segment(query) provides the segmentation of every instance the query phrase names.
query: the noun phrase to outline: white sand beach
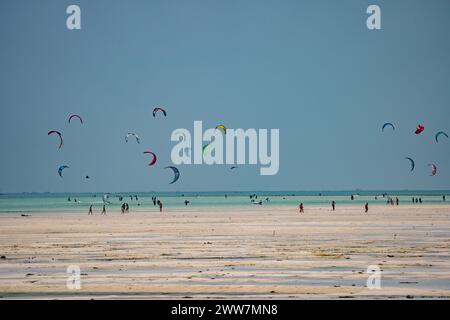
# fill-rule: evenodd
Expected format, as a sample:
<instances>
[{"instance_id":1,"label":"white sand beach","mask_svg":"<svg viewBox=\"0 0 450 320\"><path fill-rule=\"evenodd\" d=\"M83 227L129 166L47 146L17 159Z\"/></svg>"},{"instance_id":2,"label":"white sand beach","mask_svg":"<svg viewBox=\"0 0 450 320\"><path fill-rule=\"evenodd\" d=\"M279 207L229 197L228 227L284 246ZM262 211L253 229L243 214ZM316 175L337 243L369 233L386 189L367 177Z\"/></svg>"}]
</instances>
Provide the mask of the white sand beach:
<instances>
[{"instance_id":1,"label":"white sand beach","mask_svg":"<svg viewBox=\"0 0 450 320\"><path fill-rule=\"evenodd\" d=\"M280 299L423 298L450 298L450 205L380 206L371 206L367 215L360 206L338 207L334 213L327 207L306 207L303 215L294 207L259 207L192 209L168 209L162 213L152 210L136 212L123 216L117 211L108 212L108 216L88 216L86 212L73 213L32 213L30 217L24 217L19 214L4 214L0 216L0 297L25 299L70 298L90 299L125 298L131 299L210 298ZM366 285L368 265L375 265L381 267L381 289L368 289ZM81 269L81 290L67 289L68 265L78 265Z\"/></svg>"}]
</instances>

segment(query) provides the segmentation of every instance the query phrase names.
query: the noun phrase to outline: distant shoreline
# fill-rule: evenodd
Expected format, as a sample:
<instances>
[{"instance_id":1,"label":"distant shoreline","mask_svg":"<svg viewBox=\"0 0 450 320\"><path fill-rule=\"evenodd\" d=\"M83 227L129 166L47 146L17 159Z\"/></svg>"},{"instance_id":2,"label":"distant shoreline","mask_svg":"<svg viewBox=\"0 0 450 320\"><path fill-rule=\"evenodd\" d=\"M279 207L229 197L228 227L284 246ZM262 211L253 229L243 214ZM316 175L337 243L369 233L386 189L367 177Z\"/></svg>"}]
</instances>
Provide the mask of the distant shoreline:
<instances>
[{"instance_id":1,"label":"distant shoreline","mask_svg":"<svg viewBox=\"0 0 450 320\"><path fill-rule=\"evenodd\" d=\"M440 196L450 194L450 189L440 189L418 190L412 189L372 190L357 190L313 190L299 191L287 190L275 191L261 190L257 191L253 190L247 191L167 191L119 191L115 192L109 191L81 192L77 191L61 192L12 192L0 193L0 196L37 195L37 196L50 195L58 196L77 195L101 195L105 194L118 195L158 195L165 196L198 195L206 196L229 195L249 195L256 194L259 196L269 195L267 196L289 196L296 195L294 196L347 195L355 195L374 196L381 195L385 193L389 195L415 195Z\"/></svg>"}]
</instances>

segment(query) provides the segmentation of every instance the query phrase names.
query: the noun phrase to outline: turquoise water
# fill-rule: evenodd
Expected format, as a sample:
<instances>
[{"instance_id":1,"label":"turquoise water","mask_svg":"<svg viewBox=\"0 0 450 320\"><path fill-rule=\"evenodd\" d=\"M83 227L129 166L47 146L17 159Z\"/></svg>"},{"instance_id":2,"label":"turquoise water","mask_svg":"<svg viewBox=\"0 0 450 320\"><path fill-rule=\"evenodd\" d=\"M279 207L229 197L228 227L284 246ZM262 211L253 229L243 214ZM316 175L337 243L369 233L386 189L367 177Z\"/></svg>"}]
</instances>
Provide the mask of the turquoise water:
<instances>
[{"instance_id":1,"label":"turquoise water","mask_svg":"<svg viewBox=\"0 0 450 320\"><path fill-rule=\"evenodd\" d=\"M184 200L190 201L188 208L197 207L224 207L243 206L251 207L255 205L248 196L256 193L258 197L256 202L262 201L262 206L297 206L301 201L306 205L330 206L331 201L336 201L337 205L362 205L367 202L372 205L385 204L387 199L382 197L383 191L360 191L294 192L290 191L278 192L261 192L202 192L168 193L130 193L108 194L107 206L111 208L119 208L123 202L128 202L130 209L137 208L143 209L154 207L151 197L156 195L163 203L165 208L171 207L180 208L185 207ZM88 210L90 205L100 209L103 205L103 193L70 193L65 194L37 193L28 193L24 194L0 194L0 212L4 213L11 212L47 212ZM385 192L391 197L400 199L400 204L411 204L412 197L422 197L423 205L432 204L443 204L442 195L447 195L447 200L450 204L450 191L435 190L433 191L391 191ZM351 194L355 195L353 202L350 198ZM134 199L137 194L138 200ZM119 196L123 197L121 202ZM70 196L71 201L67 201ZM269 197L269 201L264 200Z\"/></svg>"}]
</instances>

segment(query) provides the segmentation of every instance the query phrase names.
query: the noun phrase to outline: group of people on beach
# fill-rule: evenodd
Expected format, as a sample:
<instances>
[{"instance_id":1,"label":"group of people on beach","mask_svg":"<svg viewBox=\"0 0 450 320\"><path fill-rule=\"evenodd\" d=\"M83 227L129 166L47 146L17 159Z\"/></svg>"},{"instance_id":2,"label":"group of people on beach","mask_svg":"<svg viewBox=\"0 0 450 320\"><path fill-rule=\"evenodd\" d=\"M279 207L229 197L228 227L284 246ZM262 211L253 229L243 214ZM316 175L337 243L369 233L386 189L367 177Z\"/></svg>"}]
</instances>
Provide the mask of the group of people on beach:
<instances>
[{"instance_id":1,"label":"group of people on beach","mask_svg":"<svg viewBox=\"0 0 450 320\"><path fill-rule=\"evenodd\" d=\"M422 198L413 197L412 200L413 205L415 203L417 204L418 203L422 204L423 203ZM445 195L444 198L445 200ZM443 201L445 201L444 199Z\"/></svg>"},{"instance_id":2,"label":"group of people on beach","mask_svg":"<svg viewBox=\"0 0 450 320\"><path fill-rule=\"evenodd\" d=\"M305 204L301 203L299 205L299 213L304 213L304 205ZM335 211L336 207L336 202L333 200L331 203L332 211ZM364 207L365 213L367 213L369 209L369 205L367 201Z\"/></svg>"},{"instance_id":3,"label":"group of people on beach","mask_svg":"<svg viewBox=\"0 0 450 320\"><path fill-rule=\"evenodd\" d=\"M394 205L394 204L398 206L400 203L400 201L398 197L395 198L395 201L393 198L389 197L387 200L386 204L390 205Z\"/></svg>"},{"instance_id":4,"label":"group of people on beach","mask_svg":"<svg viewBox=\"0 0 450 320\"><path fill-rule=\"evenodd\" d=\"M163 203L158 199L157 198L156 196L152 196L152 201L154 206L158 205L159 207L160 212L162 212L163 207ZM187 205L186 202L185 205Z\"/></svg>"},{"instance_id":5,"label":"group of people on beach","mask_svg":"<svg viewBox=\"0 0 450 320\"><path fill-rule=\"evenodd\" d=\"M122 215L126 213L129 213L129 204L127 203L123 203L121 206L121 213Z\"/></svg>"},{"instance_id":6,"label":"group of people on beach","mask_svg":"<svg viewBox=\"0 0 450 320\"><path fill-rule=\"evenodd\" d=\"M163 203L156 197L152 197L152 201L154 205L159 207L159 211L162 212L163 208ZM129 213L129 205L127 202L123 202L121 206L121 214L124 215L125 213ZM101 215L106 215L106 204L103 204L102 208ZM88 215L93 215L93 205L89 205ZM131 200L132 199L138 200L138 196L130 196ZM122 201L124 197L119 197L119 200Z\"/></svg>"},{"instance_id":7,"label":"group of people on beach","mask_svg":"<svg viewBox=\"0 0 450 320\"><path fill-rule=\"evenodd\" d=\"M399 205L400 201L398 197L394 199L386 194L382 194L383 198L387 197L388 198L386 203L389 205ZM152 201L154 206L158 206L161 213L163 210L163 203L156 196L152 196ZM253 204L258 204L262 205L262 200L257 201L258 197L255 193L249 196L249 198ZM122 215L129 212L129 204L125 202L121 206L121 211ZM412 203L423 203L422 198L420 197L412 197ZM298 208L300 213L304 213L305 208L303 203L300 203ZM332 212L336 210L336 202L333 200L331 203ZM364 211L366 214L369 210L369 204L367 201L364 206ZM106 215L106 206L107 205L103 204L101 215ZM88 215L93 215L93 205L90 205ZM138 201L138 197L139 196L135 195L130 197L130 199ZM186 200L184 201L185 207L189 205L191 201ZM446 197L444 194L442 197L442 201L446 202ZM350 199L354 200L356 196L351 195ZM269 198L265 198L266 203L270 201ZM118 200L122 201L123 197L121 195ZM73 201L69 196L68 201ZM379 200L377 196L375 196L375 200ZM77 199L74 198L74 201L77 202Z\"/></svg>"},{"instance_id":8,"label":"group of people on beach","mask_svg":"<svg viewBox=\"0 0 450 320\"><path fill-rule=\"evenodd\" d=\"M101 210L101 215L106 215L106 206L107 205L103 204L102 211ZM88 215L93 215L93 205L90 205L88 213Z\"/></svg>"}]
</instances>

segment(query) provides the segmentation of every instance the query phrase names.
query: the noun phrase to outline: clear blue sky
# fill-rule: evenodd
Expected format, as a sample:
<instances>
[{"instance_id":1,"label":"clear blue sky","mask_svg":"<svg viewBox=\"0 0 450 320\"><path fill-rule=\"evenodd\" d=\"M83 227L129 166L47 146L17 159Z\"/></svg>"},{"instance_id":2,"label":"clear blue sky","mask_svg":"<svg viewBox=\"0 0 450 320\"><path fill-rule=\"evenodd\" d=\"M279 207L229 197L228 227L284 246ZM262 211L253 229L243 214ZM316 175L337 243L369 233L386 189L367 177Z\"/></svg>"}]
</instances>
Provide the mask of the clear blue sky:
<instances>
[{"instance_id":1,"label":"clear blue sky","mask_svg":"<svg viewBox=\"0 0 450 320\"><path fill-rule=\"evenodd\" d=\"M0 5L0 107L0 145L1 151L0 192L139 191L266 190L430 189L450 189L450 140L434 143L434 133L440 130L450 132L450 2L446 0L423 1L363 1L359 0L327 1L274 0L106 1L33 1L1 0ZM192 128L194 120L202 120L209 128L221 123L231 128L280 128L280 170L277 176L259 176L259 166L241 167L233 172L226 166L180 166L181 178L177 184L168 185L173 175L162 167L170 164L170 134L176 127ZM66 27L66 6L77 3L82 9L82 31L69 31ZM382 31L369 31L366 27L366 9L369 4L378 4L382 11ZM151 115L153 105L165 105L168 111L168 118L155 120ZM46 137L51 129L62 130L66 145L58 151L56 137ZM85 118L84 126L66 124L69 113L79 113ZM148 158L141 153L149 148L159 155L158 165L147 167ZM141 135L142 144L124 143L124 135L131 130ZM381 134L381 125L389 120L397 125L397 132ZM424 123L427 129L422 136L414 136L413 131L417 123ZM416 171L411 175L405 155L416 159ZM428 165L431 161L438 165L438 175L430 178ZM56 173L60 164L70 165L63 180ZM87 174L92 177L89 182L82 178Z\"/></svg>"}]
</instances>

